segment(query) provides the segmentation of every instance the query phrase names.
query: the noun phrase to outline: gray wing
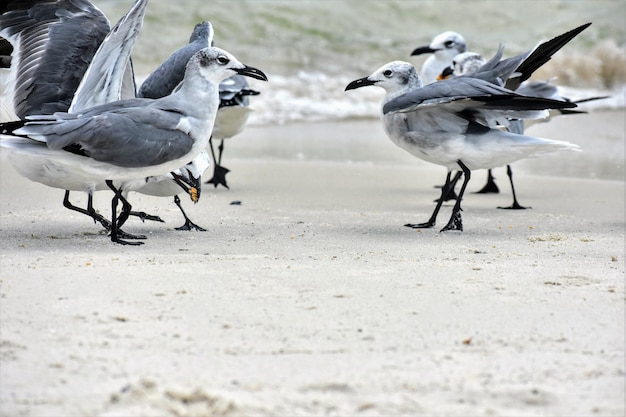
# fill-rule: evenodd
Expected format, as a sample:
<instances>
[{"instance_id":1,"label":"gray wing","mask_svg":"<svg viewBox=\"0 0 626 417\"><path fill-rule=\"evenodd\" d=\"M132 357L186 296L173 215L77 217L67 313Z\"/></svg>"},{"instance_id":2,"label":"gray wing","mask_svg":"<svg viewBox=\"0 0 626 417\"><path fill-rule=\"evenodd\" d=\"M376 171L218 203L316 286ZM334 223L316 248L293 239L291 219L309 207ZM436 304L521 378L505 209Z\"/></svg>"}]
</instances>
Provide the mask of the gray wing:
<instances>
[{"instance_id":1,"label":"gray wing","mask_svg":"<svg viewBox=\"0 0 626 417\"><path fill-rule=\"evenodd\" d=\"M135 97L134 77L130 60L130 55L142 25L148 0L137 0L132 8L122 17L105 38L93 58L74 96L69 112L77 112L95 105L118 100L129 97Z\"/></svg>"},{"instance_id":2,"label":"gray wing","mask_svg":"<svg viewBox=\"0 0 626 417\"><path fill-rule=\"evenodd\" d=\"M480 79L474 78L458 77L433 83L394 98L387 102L383 107L383 114L398 112L414 111L421 106L433 105L437 105L462 99L470 99L474 97L481 97L498 95L507 96L511 96L515 94L498 86Z\"/></svg>"},{"instance_id":3,"label":"gray wing","mask_svg":"<svg viewBox=\"0 0 626 417\"><path fill-rule=\"evenodd\" d=\"M456 101L463 100L465 108L515 111L516 110L534 110L568 108L577 107L574 103L563 101L523 96L509 90L480 79L459 77L431 84L402 95L391 100L383 106L383 113L406 112L417 111L421 108L428 106L442 106ZM466 109L465 113L469 116L470 112Z\"/></svg>"},{"instance_id":4,"label":"gray wing","mask_svg":"<svg viewBox=\"0 0 626 417\"><path fill-rule=\"evenodd\" d=\"M212 39L212 26L207 22L202 22L196 26L192 34L190 43L179 49L169 56L142 84L138 92L138 97L153 98L160 98L169 95L182 81L184 77L186 66L190 58L198 51L209 46Z\"/></svg>"},{"instance_id":5,"label":"gray wing","mask_svg":"<svg viewBox=\"0 0 626 417\"><path fill-rule=\"evenodd\" d=\"M89 2L85 0L10 0L7 5L6 11L0 15L0 34L11 42L14 48L11 71L15 72L14 95L14 106L16 114L21 118L31 114L50 114L68 109L75 91L98 47L109 31L110 25L103 13Z\"/></svg>"},{"instance_id":6,"label":"gray wing","mask_svg":"<svg viewBox=\"0 0 626 417\"><path fill-rule=\"evenodd\" d=\"M528 80L535 71L550 60L553 55L581 32L588 27L591 23L587 23L549 40L541 43L533 49L522 54L502 60L502 45L493 57L474 73L463 75L463 77L479 78L498 85L503 86L511 90L517 90L524 81Z\"/></svg>"},{"instance_id":7,"label":"gray wing","mask_svg":"<svg viewBox=\"0 0 626 417\"><path fill-rule=\"evenodd\" d=\"M556 86L545 81L536 81L529 82L523 84L515 91L522 95L537 97L550 98L554 99L565 100L566 99L559 95L558 90Z\"/></svg>"},{"instance_id":8,"label":"gray wing","mask_svg":"<svg viewBox=\"0 0 626 417\"><path fill-rule=\"evenodd\" d=\"M190 151L193 144L192 138L176 128L184 114L174 111L147 105L140 107L122 107L119 102L104 105L118 108L103 112L93 110L80 116L69 114L57 114L54 121L39 120L28 123L13 133L46 142L50 149L65 149L69 151L85 154L96 160L123 167L140 167L156 165L181 157Z\"/></svg>"},{"instance_id":9,"label":"gray wing","mask_svg":"<svg viewBox=\"0 0 626 417\"><path fill-rule=\"evenodd\" d=\"M538 45L523 61L517 68L516 71L519 75L508 79L505 86L511 90L515 90L525 81L530 78L533 72L550 60L553 55L580 33L592 24L590 22L582 25Z\"/></svg>"},{"instance_id":10,"label":"gray wing","mask_svg":"<svg viewBox=\"0 0 626 417\"><path fill-rule=\"evenodd\" d=\"M464 75L462 77L478 78L503 87L508 79L518 76L517 69L521 64L531 53L531 51L509 58L501 60L503 48L501 45L496 54L487 62L476 71L476 72Z\"/></svg>"}]
</instances>

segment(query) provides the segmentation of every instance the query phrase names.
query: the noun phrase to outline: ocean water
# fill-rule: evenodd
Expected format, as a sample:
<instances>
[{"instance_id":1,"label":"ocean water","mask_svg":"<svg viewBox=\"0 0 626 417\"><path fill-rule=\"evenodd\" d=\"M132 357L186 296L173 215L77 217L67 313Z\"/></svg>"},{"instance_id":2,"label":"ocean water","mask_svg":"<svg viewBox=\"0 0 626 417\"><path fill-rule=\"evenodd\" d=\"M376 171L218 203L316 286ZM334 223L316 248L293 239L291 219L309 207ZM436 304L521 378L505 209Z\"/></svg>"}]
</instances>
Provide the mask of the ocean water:
<instances>
[{"instance_id":1,"label":"ocean water","mask_svg":"<svg viewBox=\"0 0 626 417\"><path fill-rule=\"evenodd\" d=\"M408 56L415 47L428 44L433 36L445 30L454 30L464 35L470 49L491 57L501 42L505 47L505 56L521 53L533 47L540 41L549 39L586 22L594 23L554 56L552 60L536 73L535 79L552 79L555 84L565 87L564 94L573 99L609 94L611 98L585 104L582 109L623 108L626 82L626 3L622 0L475 0L471 1L449 0L316 0L176 0L151 0L140 36L133 54L138 79L146 76L173 51L186 43L195 24L203 20L211 21L215 30L215 44L233 53L244 62L264 70L270 78L269 84L251 80L251 86L262 93L252 99L251 105L255 110L248 123L256 125L377 117L383 90L372 87L345 93L344 88L352 80L368 75L383 64L393 60L407 60L419 68L425 58ZM131 0L94 0L113 22L130 7Z\"/></svg>"}]
</instances>

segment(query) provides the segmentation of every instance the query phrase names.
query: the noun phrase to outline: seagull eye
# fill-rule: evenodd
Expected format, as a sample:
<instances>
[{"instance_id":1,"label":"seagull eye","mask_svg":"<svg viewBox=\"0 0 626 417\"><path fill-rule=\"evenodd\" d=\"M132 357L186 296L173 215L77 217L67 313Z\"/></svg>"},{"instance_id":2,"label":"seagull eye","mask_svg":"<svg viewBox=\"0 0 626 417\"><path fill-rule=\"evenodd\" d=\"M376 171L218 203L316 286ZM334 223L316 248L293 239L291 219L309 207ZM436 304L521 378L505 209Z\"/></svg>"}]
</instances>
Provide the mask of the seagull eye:
<instances>
[{"instance_id":1,"label":"seagull eye","mask_svg":"<svg viewBox=\"0 0 626 417\"><path fill-rule=\"evenodd\" d=\"M217 58L217 62L221 65L225 65L229 63L230 61L227 57L223 56L218 56Z\"/></svg>"},{"instance_id":2,"label":"seagull eye","mask_svg":"<svg viewBox=\"0 0 626 417\"><path fill-rule=\"evenodd\" d=\"M388 69L384 71L383 74L385 77L389 78L393 75L393 71L392 71Z\"/></svg>"},{"instance_id":3,"label":"seagull eye","mask_svg":"<svg viewBox=\"0 0 626 417\"><path fill-rule=\"evenodd\" d=\"M446 48L450 48L454 46L455 42L453 40L449 40L445 42L444 45Z\"/></svg>"}]
</instances>

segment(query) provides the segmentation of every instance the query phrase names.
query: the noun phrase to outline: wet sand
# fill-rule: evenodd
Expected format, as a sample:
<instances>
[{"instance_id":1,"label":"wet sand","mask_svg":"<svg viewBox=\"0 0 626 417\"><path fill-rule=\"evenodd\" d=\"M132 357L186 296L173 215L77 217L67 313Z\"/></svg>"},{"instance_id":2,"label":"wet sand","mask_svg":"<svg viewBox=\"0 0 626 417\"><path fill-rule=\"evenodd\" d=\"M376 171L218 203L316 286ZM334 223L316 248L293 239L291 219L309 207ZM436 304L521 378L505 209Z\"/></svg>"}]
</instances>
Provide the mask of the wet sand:
<instances>
[{"instance_id":1,"label":"wet sand","mask_svg":"<svg viewBox=\"0 0 626 417\"><path fill-rule=\"evenodd\" d=\"M90 219L62 208L63 192L21 178L2 155L0 173L0 414L4 416L37 416L448 415L584 415L615 416L624 414L624 113L620 111L564 118L531 129L533 134L575 142L585 149L514 164L520 202L533 208L522 211L497 210L495 206L511 204L504 168L495 171L502 192L497 195L468 194L464 200L464 232L439 233L438 229L411 230L402 224L427 220L446 170L414 159L386 140L377 121L250 128L227 144L224 159L231 190L205 187L198 205L183 201L187 214L207 232L178 232L182 217L170 199L130 194L134 208L162 216L166 224L129 220L125 230L149 236L141 248L113 245ZM110 194L98 192L95 205L108 217ZM485 171L476 171L469 187L472 192L482 187ZM448 220L450 204L440 212L439 228ZM77 194L76 205L86 200Z\"/></svg>"}]
</instances>

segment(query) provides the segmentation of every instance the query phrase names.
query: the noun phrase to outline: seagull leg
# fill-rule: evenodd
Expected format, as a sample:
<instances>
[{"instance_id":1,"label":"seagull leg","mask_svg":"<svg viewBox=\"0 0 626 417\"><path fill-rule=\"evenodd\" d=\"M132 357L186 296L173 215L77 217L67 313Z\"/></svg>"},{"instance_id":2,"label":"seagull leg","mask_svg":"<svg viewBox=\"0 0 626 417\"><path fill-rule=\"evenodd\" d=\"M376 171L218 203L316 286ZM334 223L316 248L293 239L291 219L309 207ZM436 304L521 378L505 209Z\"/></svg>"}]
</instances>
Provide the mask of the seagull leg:
<instances>
[{"instance_id":1,"label":"seagull leg","mask_svg":"<svg viewBox=\"0 0 626 417\"><path fill-rule=\"evenodd\" d=\"M521 206L519 203L517 199L515 190L513 182L513 175L512 170L510 165L507 165L507 174L509 178L513 197L513 202L511 206L505 207L497 207L500 209L511 209L520 210L532 208L533 207L529 207Z\"/></svg>"},{"instance_id":2,"label":"seagull leg","mask_svg":"<svg viewBox=\"0 0 626 417\"><path fill-rule=\"evenodd\" d=\"M435 225L437 216L440 209L444 201L446 201L446 197L454 185L459 179L462 174L461 170L457 172L451 181L451 171L448 171L445 184L442 188L442 192L440 197L437 201L436 206L430 218L427 222L418 224L405 224L406 227L415 228L415 229L424 228L431 228ZM459 201L457 198L457 205Z\"/></svg>"},{"instance_id":3,"label":"seagull leg","mask_svg":"<svg viewBox=\"0 0 626 417\"><path fill-rule=\"evenodd\" d=\"M222 139L218 148L219 152L218 160L218 164L220 164L221 166L222 155L224 148L224 139Z\"/></svg>"},{"instance_id":4,"label":"seagull leg","mask_svg":"<svg viewBox=\"0 0 626 417\"><path fill-rule=\"evenodd\" d=\"M447 195L444 200L444 202L452 200L456 200L458 197L454 189L456 186L460 177L455 175L455 176L450 186L451 187ZM438 202L439 199L435 199L434 202ZM443 186L442 186L438 188L443 188ZM458 171L459 173L462 171Z\"/></svg>"},{"instance_id":5,"label":"seagull leg","mask_svg":"<svg viewBox=\"0 0 626 417\"><path fill-rule=\"evenodd\" d=\"M131 242L123 240L117 235L121 232L118 228L117 207L118 202L121 198L123 206L120 219L124 221L128 218L128 212L130 212L130 205L126 199L122 195L121 190L115 188L111 180L106 180L107 185L115 194L111 202L112 213L111 228L110 233L112 242L118 243L124 245L140 245L144 242ZM124 233L124 237L131 238L130 235ZM133 237L140 239L145 237Z\"/></svg>"},{"instance_id":6,"label":"seagull leg","mask_svg":"<svg viewBox=\"0 0 626 417\"><path fill-rule=\"evenodd\" d=\"M119 217L118 218L118 223L117 227L118 231L118 237L129 239L147 239L146 235L136 235L125 232L121 230L121 226L128 220L129 216L133 213L131 205L120 190L120 199L122 202L122 209Z\"/></svg>"},{"instance_id":7,"label":"seagull leg","mask_svg":"<svg viewBox=\"0 0 626 417\"><path fill-rule=\"evenodd\" d=\"M193 229L197 230L198 231L205 231L207 230L197 225L190 220L183 209L179 198L177 194L174 197L174 202L179 208L185 219L185 223L182 226L174 228L177 230L184 230L189 231Z\"/></svg>"},{"instance_id":8,"label":"seagull leg","mask_svg":"<svg viewBox=\"0 0 626 417\"><path fill-rule=\"evenodd\" d=\"M108 232L110 229L110 222L101 215L96 212L93 208L92 202L93 198L89 192L88 197L88 204L87 209L83 209L79 207L75 206L69 201L69 197L70 191L66 190L63 202L64 207L69 209L91 217L94 221L94 223L99 222Z\"/></svg>"},{"instance_id":9,"label":"seagull leg","mask_svg":"<svg viewBox=\"0 0 626 417\"><path fill-rule=\"evenodd\" d=\"M101 223L105 228L108 233L111 229L111 223L106 219L102 216L97 213L93 207L93 200L92 195L89 194L87 211L93 216L97 216L102 219ZM142 238L137 236L127 233L120 229L122 224L118 224L118 236L124 238L135 239Z\"/></svg>"},{"instance_id":10,"label":"seagull leg","mask_svg":"<svg viewBox=\"0 0 626 417\"><path fill-rule=\"evenodd\" d=\"M218 185L222 185L226 188L229 189L228 185L227 185L225 176L230 170L220 165L221 161L222 154L223 148L223 139L219 148L220 151L219 158L216 158L215 153L213 146L212 136L209 141L209 145L214 163L214 170L213 177L206 182L208 184L213 184L216 189Z\"/></svg>"},{"instance_id":11,"label":"seagull leg","mask_svg":"<svg viewBox=\"0 0 626 417\"><path fill-rule=\"evenodd\" d=\"M462 219L461 214L462 209L461 207L461 203L466 187L471 177L471 172L464 163L460 160L456 161L462 169L464 176L464 181L462 185L456 202L453 208L451 217L447 225L439 231L441 232L453 230L463 231Z\"/></svg>"},{"instance_id":12,"label":"seagull leg","mask_svg":"<svg viewBox=\"0 0 626 417\"><path fill-rule=\"evenodd\" d=\"M475 193L480 194L495 193L499 193L499 189L494 180L496 180L495 179L492 174L492 170L490 169L489 168L488 173L487 181L483 188Z\"/></svg>"}]
</instances>

